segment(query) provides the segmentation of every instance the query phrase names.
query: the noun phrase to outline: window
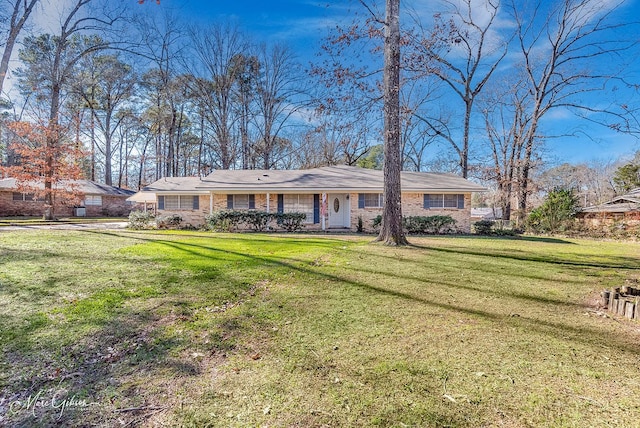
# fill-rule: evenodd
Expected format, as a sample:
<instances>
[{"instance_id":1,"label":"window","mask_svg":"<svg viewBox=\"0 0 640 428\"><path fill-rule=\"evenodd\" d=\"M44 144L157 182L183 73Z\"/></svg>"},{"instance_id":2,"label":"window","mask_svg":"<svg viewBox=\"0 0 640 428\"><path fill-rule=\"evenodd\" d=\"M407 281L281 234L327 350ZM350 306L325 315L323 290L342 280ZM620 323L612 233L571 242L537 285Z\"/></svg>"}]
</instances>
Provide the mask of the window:
<instances>
[{"instance_id":1,"label":"window","mask_svg":"<svg viewBox=\"0 0 640 428\"><path fill-rule=\"evenodd\" d=\"M234 210L246 210L255 209L255 195L251 194L239 194L235 195L227 195L227 209Z\"/></svg>"},{"instance_id":2,"label":"window","mask_svg":"<svg viewBox=\"0 0 640 428\"><path fill-rule=\"evenodd\" d=\"M424 209L443 208L464 209L464 194L424 194Z\"/></svg>"},{"instance_id":3,"label":"window","mask_svg":"<svg viewBox=\"0 0 640 428\"><path fill-rule=\"evenodd\" d=\"M358 208L382 208L384 203L384 197L382 193L370 193L372 194L366 193L368 194L359 194Z\"/></svg>"},{"instance_id":4,"label":"window","mask_svg":"<svg viewBox=\"0 0 640 428\"><path fill-rule=\"evenodd\" d=\"M84 202L85 206L102 206L102 199L101 195L87 195L85 196L85 200Z\"/></svg>"},{"instance_id":5,"label":"window","mask_svg":"<svg viewBox=\"0 0 640 428\"><path fill-rule=\"evenodd\" d=\"M306 214L306 218L303 223L313 223L314 219L314 194L285 194L283 201L283 212L298 212Z\"/></svg>"},{"instance_id":6,"label":"window","mask_svg":"<svg viewBox=\"0 0 640 428\"><path fill-rule=\"evenodd\" d=\"M158 196L158 209L163 210L186 210L199 209L199 197L196 195L166 195L162 196Z\"/></svg>"},{"instance_id":7,"label":"window","mask_svg":"<svg viewBox=\"0 0 640 428\"><path fill-rule=\"evenodd\" d=\"M13 198L12 196L13 201L22 201L27 202L40 201L40 202L45 200L41 197L36 199L35 194L31 193L27 193L13 192Z\"/></svg>"}]
</instances>

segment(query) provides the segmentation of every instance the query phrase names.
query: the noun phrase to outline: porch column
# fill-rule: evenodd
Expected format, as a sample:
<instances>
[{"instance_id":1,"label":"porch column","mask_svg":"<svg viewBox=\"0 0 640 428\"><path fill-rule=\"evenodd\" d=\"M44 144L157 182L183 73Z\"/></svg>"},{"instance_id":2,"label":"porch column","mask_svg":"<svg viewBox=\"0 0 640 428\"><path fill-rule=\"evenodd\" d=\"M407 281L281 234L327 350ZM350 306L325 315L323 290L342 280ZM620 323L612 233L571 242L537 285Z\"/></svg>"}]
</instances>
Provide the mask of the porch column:
<instances>
[{"instance_id":1,"label":"porch column","mask_svg":"<svg viewBox=\"0 0 640 428\"><path fill-rule=\"evenodd\" d=\"M211 191L209 195L210 196L209 201L209 213L212 214L213 214L213 194Z\"/></svg>"},{"instance_id":2,"label":"porch column","mask_svg":"<svg viewBox=\"0 0 640 428\"><path fill-rule=\"evenodd\" d=\"M321 205L320 209L321 217L321 227L324 232L326 229L326 219L325 221L326 213L326 209L327 195L326 193L322 193L321 200Z\"/></svg>"},{"instance_id":3,"label":"porch column","mask_svg":"<svg viewBox=\"0 0 640 428\"><path fill-rule=\"evenodd\" d=\"M266 212L269 213L270 213L270 193L267 193L266 196Z\"/></svg>"}]
</instances>

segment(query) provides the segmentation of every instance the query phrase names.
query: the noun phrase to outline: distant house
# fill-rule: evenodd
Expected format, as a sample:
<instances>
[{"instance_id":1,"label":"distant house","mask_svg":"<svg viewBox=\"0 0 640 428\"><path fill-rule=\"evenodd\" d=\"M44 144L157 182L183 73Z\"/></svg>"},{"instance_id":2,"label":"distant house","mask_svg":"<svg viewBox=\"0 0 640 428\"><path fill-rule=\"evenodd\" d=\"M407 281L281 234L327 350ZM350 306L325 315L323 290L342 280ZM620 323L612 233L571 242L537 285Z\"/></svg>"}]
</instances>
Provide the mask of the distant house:
<instances>
[{"instance_id":1,"label":"distant house","mask_svg":"<svg viewBox=\"0 0 640 428\"><path fill-rule=\"evenodd\" d=\"M498 220L502 219L502 208L496 207L483 207L479 208L471 208L471 218L473 221L486 220Z\"/></svg>"},{"instance_id":2,"label":"distant house","mask_svg":"<svg viewBox=\"0 0 640 428\"><path fill-rule=\"evenodd\" d=\"M366 227L370 227L372 220L383 212L383 171L347 166L333 166L304 170L218 170L203 178L193 177L169 177L161 179L145 187L141 193L152 193L156 195L158 215L179 214L186 223L196 226L204 224L206 215L223 210L257 210L269 212L301 212L306 214L306 227L311 230L342 229L355 230L360 217ZM470 228L471 193L485 191L485 188L453 174L413 172L401 172L403 215L410 216L449 215L455 219L459 230L468 232Z\"/></svg>"},{"instance_id":3,"label":"distant house","mask_svg":"<svg viewBox=\"0 0 640 428\"><path fill-rule=\"evenodd\" d=\"M587 226L594 227L609 225L620 221L627 222L631 225L640 225L640 188L637 188L624 195L619 196L609 201L599 205L583 208L576 216L584 221Z\"/></svg>"},{"instance_id":4,"label":"distant house","mask_svg":"<svg viewBox=\"0 0 640 428\"><path fill-rule=\"evenodd\" d=\"M63 183L62 186L68 186L81 196L80 200L73 203L62 201L55 203L55 215L59 217L74 216L127 216L133 205L125 200L136 192L130 190L102 184L87 180L72 180ZM34 194L20 192L16 180L12 178L0 179L0 217L13 216L41 216L44 211L44 200L35 198ZM44 188L44 183L38 183L39 188Z\"/></svg>"}]
</instances>

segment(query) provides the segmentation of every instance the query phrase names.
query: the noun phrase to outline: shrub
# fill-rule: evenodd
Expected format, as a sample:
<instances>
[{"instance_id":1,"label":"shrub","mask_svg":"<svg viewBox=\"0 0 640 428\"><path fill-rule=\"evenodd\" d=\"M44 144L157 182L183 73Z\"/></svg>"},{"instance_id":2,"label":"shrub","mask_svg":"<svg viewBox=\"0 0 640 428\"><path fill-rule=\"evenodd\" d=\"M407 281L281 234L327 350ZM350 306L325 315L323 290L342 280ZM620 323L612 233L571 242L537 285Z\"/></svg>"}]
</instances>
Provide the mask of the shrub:
<instances>
[{"instance_id":1,"label":"shrub","mask_svg":"<svg viewBox=\"0 0 640 428\"><path fill-rule=\"evenodd\" d=\"M222 232L232 232L241 229L250 229L258 232L267 230L270 223L275 221L277 225L287 231L292 232L302 230L304 226L303 222L306 218L306 214L302 213L269 213L262 211L255 211L222 211L206 216L205 219L207 229Z\"/></svg>"},{"instance_id":2,"label":"shrub","mask_svg":"<svg viewBox=\"0 0 640 428\"><path fill-rule=\"evenodd\" d=\"M566 189L557 189L550 192L541 206L531 211L527 219L526 226L528 230L537 233L545 233L543 232L554 233L559 232L569 227L579 207L578 200L573 191Z\"/></svg>"},{"instance_id":3,"label":"shrub","mask_svg":"<svg viewBox=\"0 0 640 428\"><path fill-rule=\"evenodd\" d=\"M450 216L446 215L437 215L433 216L409 216L403 218L403 226L409 234L443 234L452 232L457 221Z\"/></svg>"},{"instance_id":4,"label":"shrub","mask_svg":"<svg viewBox=\"0 0 640 428\"><path fill-rule=\"evenodd\" d=\"M363 233L364 229L363 220L361 216L358 216L357 225L357 233Z\"/></svg>"},{"instance_id":5,"label":"shrub","mask_svg":"<svg viewBox=\"0 0 640 428\"><path fill-rule=\"evenodd\" d=\"M450 216L436 215L434 216L411 216L403 217L403 226L408 234L442 234L452 232L457 221ZM372 227L375 229L379 228L382 222L382 215L379 215L372 220Z\"/></svg>"},{"instance_id":6,"label":"shrub","mask_svg":"<svg viewBox=\"0 0 640 428\"><path fill-rule=\"evenodd\" d=\"M270 222L274 219L274 214L261 211L248 211L243 218L243 222L250 226L254 231L258 232L265 231Z\"/></svg>"},{"instance_id":7,"label":"shrub","mask_svg":"<svg viewBox=\"0 0 640 428\"><path fill-rule=\"evenodd\" d=\"M483 235L488 235L492 234L492 230L494 225L494 222L490 220L481 220L474 223L474 229L476 234Z\"/></svg>"},{"instance_id":8,"label":"shrub","mask_svg":"<svg viewBox=\"0 0 640 428\"><path fill-rule=\"evenodd\" d=\"M205 217L205 221L207 229L214 231L221 232L230 232L236 230L241 220L242 212L238 211L221 211L209 215Z\"/></svg>"},{"instance_id":9,"label":"shrub","mask_svg":"<svg viewBox=\"0 0 640 428\"><path fill-rule=\"evenodd\" d=\"M154 214L151 212L136 211L132 211L129 215L128 220L128 228L136 230L150 229L153 225L153 222L155 218Z\"/></svg>"},{"instance_id":10,"label":"shrub","mask_svg":"<svg viewBox=\"0 0 640 428\"><path fill-rule=\"evenodd\" d=\"M302 230L304 227L303 221L306 219L306 214L302 213L297 213L279 213L276 215L277 223L282 227L288 232L294 232Z\"/></svg>"},{"instance_id":11,"label":"shrub","mask_svg":"<svg viewBox=\"0 0 640 428\"><path fill-rule=\"evenodd\" d=\"M382 215L377 215L372 221L372 227L373 229L377 229L381 226L382 220Z\"/></svg>"},{"instance_id":12,"label":"shrub","mask_svg":"<svg viewBox=\"0 0 640 428\"><path fill-rule=\"evenodd\" d=\"M170 214L156 218L156 226L160 229L169 229L178 228L183 220L182 217L176 214Z\"/></svg>"}]
</instances>

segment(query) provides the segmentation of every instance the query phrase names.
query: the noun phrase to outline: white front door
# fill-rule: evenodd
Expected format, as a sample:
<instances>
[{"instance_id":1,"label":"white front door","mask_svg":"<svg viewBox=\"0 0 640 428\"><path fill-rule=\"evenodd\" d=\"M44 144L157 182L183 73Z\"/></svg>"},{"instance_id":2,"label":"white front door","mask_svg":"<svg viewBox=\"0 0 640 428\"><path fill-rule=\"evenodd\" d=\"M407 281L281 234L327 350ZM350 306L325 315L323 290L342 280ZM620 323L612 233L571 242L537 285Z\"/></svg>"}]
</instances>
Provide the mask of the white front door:
<instances>
[{"instance_id":1,"label":"white front door","mask_svg":"<svg viewBox=\"0 0 640 428\"><path fill-rule=\"evenodd\" d=\"M347 194L328 194L327 208L329 212L329 227L334 228L350 228L350 210L348 196Z\"/></svg>"}]
</instances>

